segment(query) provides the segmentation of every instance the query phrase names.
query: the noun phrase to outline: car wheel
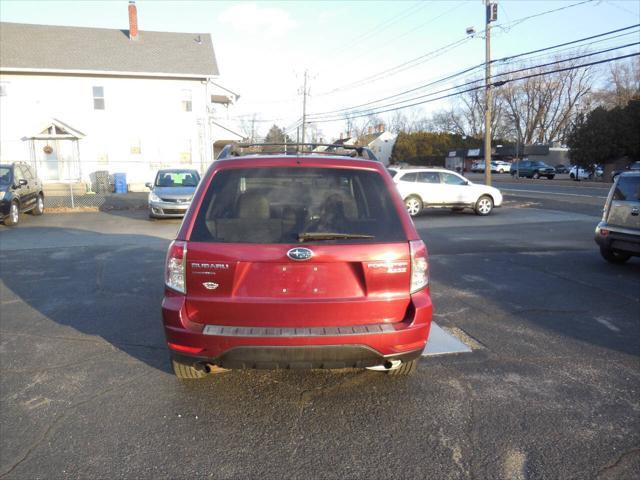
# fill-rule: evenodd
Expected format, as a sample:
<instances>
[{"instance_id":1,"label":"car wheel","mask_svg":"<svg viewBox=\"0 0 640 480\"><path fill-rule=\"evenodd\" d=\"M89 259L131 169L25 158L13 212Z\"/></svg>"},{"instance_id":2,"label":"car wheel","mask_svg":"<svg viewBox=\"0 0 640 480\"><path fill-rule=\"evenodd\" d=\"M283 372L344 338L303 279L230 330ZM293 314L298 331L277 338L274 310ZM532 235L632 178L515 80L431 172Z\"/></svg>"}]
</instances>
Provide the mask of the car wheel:
<instances>
[{"instance_id":1,"label":"car wheel","mask_svg":"<svg viewBox=\"0 0 640 480\"><path fill-rule=\"evenodd\" d=\"M14 200L11 204L7 218L4 221L5 225L10 226L14 226L19 223L20 215L18 202Z\"/></svg>"},{"instance_id":2,"label":"car wheel","mask_svg":"<svg viewBox=\"0 0 640 480\"><path fill-rule=\"evenodd\" d=\"M575 175L574 173L570 173L570 179L575 179Z\"/></svg>"},{"instance_id":3,"label":"car wheel","mask_svg":"<svg viewBox=\"0 0 640 480\"><path fill-rule=\"evenodd\" d=\"M481 216L485 216L490 214L493 208L493 201L491 197L487 195L483 195L477 200L475 207L475 213Z\"/></svg>"},{"instance_id":4,"label":"car wheel","mask_svg":"<svg viewBox=\"0 0 640 480\"><path fill-rule=\"evenodd\" d=\"M609 262L615 264L622 264L626 262L630 259L631 255L623 253L616 252L610 249L605 247L601 247L600 252L603 258Z\"/></svg>"},{"instance_id":5,"label":"car wheel","mask_svg":"<svg viewBox=\"0 0 640 480\"><path fill-rule=\"evenodd\" d=\"M185 363L172 359L172 366L175 376L181 380L185 380L200 379L205 377L209 374L203 369L199 369L190 364Z\"/></svg>"},{"instance_id":6,"label":"car wheel","mask_svg":"<svg viewBox=\"0 0 640 480\"><path fill-rule=\"evenodd\" d=\"M532 176L533 179L538 179L540 178L540 174L538 172L534 172Z\"/></svg>"},{"instance_id":7,"label":"car wheel","mask_svg":"<svg viewBox=\"0 0 640 480\"><path fill-rule=\"evenodd\" d=\"M44 199L42 194L39 194L36 201L36 205L32 212L33 215L42 215L44 212Z\"/></svg>"},{"instance_id":8,"label":"car wheel","mask_svg":"<svg viewBox=\"0 0 640 480\"><path fill-rule=\"evenodd\" d=\"M548 179L550 180L554 179L554 175L548 175L547 178Z\"/></svg>"},{"instance_id":9,"label":"car wheel","mask_svg":"<svg viewBox=\"0 0 640 480\"><path fill-rule=\"evenodd\" d=\"M417 370L418 364L418 359L416 359L406 362L402 362L402 364L397 368L391 370L387 370L385 373L388 375L399 376L407 376L413 374Z\"/></svg>"},{"instance_id":10,"label":"car wheel","mask_svg":"<svg viewBox=\"0 0 640 480\"><path fill-rule=\"evenodd\" d=\"M414 195L411 195L405 199L405 205L408 212L412 217L419 215L423 208L423 204L420 198Z\"/></svg>"}]
</instances>

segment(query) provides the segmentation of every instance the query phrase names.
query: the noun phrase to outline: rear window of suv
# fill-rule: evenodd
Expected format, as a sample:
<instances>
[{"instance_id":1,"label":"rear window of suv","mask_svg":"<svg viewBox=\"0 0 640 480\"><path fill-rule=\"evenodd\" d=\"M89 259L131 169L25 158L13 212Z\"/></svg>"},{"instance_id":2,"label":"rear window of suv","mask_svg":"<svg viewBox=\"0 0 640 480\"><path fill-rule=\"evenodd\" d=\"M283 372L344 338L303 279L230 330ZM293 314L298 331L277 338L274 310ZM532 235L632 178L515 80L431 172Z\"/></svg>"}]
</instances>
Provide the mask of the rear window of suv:
<instances>
[{"instance_id":1,"label":"rear window of suv","mask_svg":"<svg viewBox=\"0 0 640 480\"><path fill-rule=\"evenodd\" d=\"M618 180L613 196L615 200L640 202L640 176L632 175L627 176L621 176Z\"/></svg>"},{"instance_id":2,"label":"rear window of suv","mask_svg":"<svg viewBox=\"0 0 640 480\"><path fill-rule=\"evenodd\" d=\"M319 234L328 233L354 235L361 238L350 238L318 240L312 239L306 243L370 243L406 241L402 225L386 185L379 173L370 171L323 168L303 168L268 167L264 168L236 169L221 170L213 178L197 214L191 236L191 241L231 243L298 243L305 234Z\"/></svg>"}]
</instances>

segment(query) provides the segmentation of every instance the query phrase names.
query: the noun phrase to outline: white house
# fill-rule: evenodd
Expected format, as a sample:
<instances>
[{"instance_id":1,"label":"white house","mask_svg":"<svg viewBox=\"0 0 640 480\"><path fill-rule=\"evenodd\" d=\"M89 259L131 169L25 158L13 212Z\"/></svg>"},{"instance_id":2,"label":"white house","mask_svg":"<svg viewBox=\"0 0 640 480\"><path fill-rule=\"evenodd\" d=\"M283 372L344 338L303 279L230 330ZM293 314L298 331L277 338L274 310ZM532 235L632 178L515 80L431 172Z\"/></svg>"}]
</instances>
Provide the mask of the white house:
<instances>
[{"instance_id":1,"label":"white house","mask_svg":"<svg viewBox=\"0 0 640 480\"><path fill-rule=\"evenodd\" d=\"M214 145L240 140L242 136L224 123L227 109L239 96L217 84L219 74L210 34L138 31L136 5L129 2L129 30L87 28L7 23L0 23L0 162L29 161L45 182L83 182L91 185L97 171L125 172L131 189L139 191L160 167L186 167L204 170L212 160Z\"/></svg>"},{"instance_id":2,"label":"white house","mask_svg":"<svg viewBox=\"0 0 640 480\"><path fill-rule=\"evenodd\" d=\"M360 136L355 142L356 145L367 146L384 165L389 165L392 152L398 135L384 130L384 126L381 124L376 127L377 131L368 133Z\"/></svg>"}]
</instances>

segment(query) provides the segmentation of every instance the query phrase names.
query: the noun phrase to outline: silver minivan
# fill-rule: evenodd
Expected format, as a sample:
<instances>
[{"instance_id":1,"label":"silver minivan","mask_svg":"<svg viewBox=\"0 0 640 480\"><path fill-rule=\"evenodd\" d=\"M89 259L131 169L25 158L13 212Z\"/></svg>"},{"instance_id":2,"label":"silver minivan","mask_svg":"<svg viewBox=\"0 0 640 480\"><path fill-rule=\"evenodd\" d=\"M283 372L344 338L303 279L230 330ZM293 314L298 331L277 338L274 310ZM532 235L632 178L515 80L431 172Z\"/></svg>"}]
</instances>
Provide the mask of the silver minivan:
<instances>
[{"instance_id":1,"label":"silver minivan","mask_svg":"<svg viewBox=\"0 0 640 480\"><path fill-rule=\"evenodd\" d=\"M599 246L603 258L612 263L623 263L633 256L640 256L640 172L624 172L616 177L605 204L602 221L597 225L595 233L595 241Z\"/></svg>"}]
</instances>

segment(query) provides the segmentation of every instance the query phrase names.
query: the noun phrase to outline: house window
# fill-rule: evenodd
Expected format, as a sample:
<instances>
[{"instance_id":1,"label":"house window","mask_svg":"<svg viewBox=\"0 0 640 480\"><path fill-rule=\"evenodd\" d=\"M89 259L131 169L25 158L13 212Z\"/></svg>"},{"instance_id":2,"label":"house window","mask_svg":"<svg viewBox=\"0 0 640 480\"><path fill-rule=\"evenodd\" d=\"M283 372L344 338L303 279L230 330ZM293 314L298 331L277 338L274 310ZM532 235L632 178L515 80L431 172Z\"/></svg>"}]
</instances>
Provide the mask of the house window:
<instances>
[{"instance_id":1,"label":"house window","mask_svg":"<svg viewBox=\"0 0 640 480\"><path fill-rule=\"evenodd\" d=\"M183 90L182 91L182 110L185 112L191 112L192 110L192 94L191 90L187 89Z\"/></svg>"},{"instance_id":2,"label":"house window","mask_svg":"<svg viewBox=\"0 0 640 480\"><path fill-rule=\"evenodd\" d=\"M97 163L100 165L108 165L108 154L106 153L98 153L97 156Z\"/></svg>"},{"instance_id":3,"label":"house window","mask_svg":"<svg viewBox=\"0 0 640 480\"><path fill-rule=\"evenodd\" d=\"M130 142L130 153L133 154L141 154L141 143L139 138L132 138Z\"/></svg>"},{"instance_id":4,"label":"house window","mask_svg":"<svg viewBox=\"0 0 640 480\"><path fill-rule=\"evenodd\" d=\"M191 157L191 139L185 139L182 143L180 151L180 163L185 163L190 164L192 160Z\"/></svg>"},{"instance_id":5,"label":"house window","mask_svg":"<svg viewBox=\"0 0 640 480\"><path fill-rule=\"evenodd\" d=\"M100 86L93 86L93 98L94 110L104 110L105 108L104 91L104 87Z\"/></svg>"}]
</instances>

